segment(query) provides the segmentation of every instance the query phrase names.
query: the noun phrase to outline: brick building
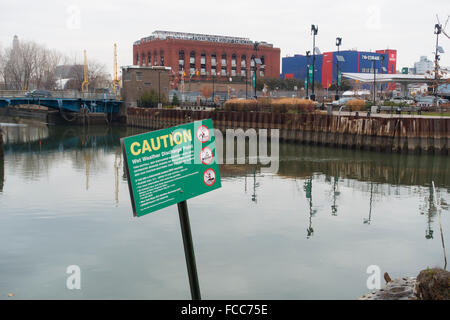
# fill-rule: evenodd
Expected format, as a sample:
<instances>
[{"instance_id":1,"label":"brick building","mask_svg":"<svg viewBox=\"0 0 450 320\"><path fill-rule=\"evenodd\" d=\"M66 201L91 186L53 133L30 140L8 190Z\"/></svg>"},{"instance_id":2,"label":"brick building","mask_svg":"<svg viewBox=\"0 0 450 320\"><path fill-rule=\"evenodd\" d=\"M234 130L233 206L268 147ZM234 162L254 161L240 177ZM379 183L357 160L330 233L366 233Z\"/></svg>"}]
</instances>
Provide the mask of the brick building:
<instances>
[{"instance_id":1,"label":"brick building","mask_svg":"<svg viewBox=\"0 0 450 320\"><path fill-rule=\"evenodd\" d=\"M167 66L172 68L172 87L177 87L177 83L184 77L185 80L210 81L214 75L216 79L233 77L233 81L246 78L251 79L255 70L256 63L257 78L280 78L280 49L266 42L259 42L255 51L254 42L247 38L185 33L161 31L156 31L150 36L136 41L133 46L133 64L141 66ZM260 58L261 65L258 60L253 58Z\"/></svg>"}]
</instances>

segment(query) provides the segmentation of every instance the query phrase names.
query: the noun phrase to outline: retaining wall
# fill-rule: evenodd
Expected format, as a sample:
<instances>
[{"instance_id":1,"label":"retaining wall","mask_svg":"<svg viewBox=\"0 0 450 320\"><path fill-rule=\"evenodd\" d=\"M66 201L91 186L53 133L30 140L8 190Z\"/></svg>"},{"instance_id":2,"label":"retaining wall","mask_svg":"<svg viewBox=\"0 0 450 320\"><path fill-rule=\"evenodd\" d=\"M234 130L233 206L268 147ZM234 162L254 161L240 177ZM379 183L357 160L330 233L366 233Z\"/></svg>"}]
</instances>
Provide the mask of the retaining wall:
<instances>
[{"instance_id":1,"label":"retaining wall","mask_svg":"<svg viewBox=\"0 0 450 320\"><path fill-rule=\"evenodd\" d=\"M159 129L204 119L213 119L214 127L221 130L234 129L280 129L280 140L303 143L390 152L419 152L441 154L448 154L450 146L450 118L402 117L403 116L381 117L331 116L324 114L282 114L262 112L201 111L157 109L127 108L127 126L153 129Z\"/></svg>"}]
</instances>

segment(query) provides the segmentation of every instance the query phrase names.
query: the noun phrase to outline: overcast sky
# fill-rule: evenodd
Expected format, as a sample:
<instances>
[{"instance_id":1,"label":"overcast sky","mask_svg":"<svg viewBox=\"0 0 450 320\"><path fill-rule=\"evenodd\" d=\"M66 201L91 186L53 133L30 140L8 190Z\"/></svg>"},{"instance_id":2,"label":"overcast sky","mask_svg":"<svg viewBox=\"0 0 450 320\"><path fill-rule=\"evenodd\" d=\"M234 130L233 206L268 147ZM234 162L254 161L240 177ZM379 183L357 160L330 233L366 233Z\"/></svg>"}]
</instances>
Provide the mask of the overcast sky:
<instances>
[{"instance_id":1,"label":"overcast sky","mask_svg":"<svg viewBox=\"0 0 450 320\"><path fill-rule=\"evenodd\" d=\"M282 57L299 53L303 54L312 47L311 24L319 24L317 43L322 52L335 50L335 39L338 35L343 38L342 50L355 48L359 50L398 49L398 69L404 66L412 67L422 54L432 59L435 43L434 28L437 13L444 24L450 10L450 1L446 0L379 0L375 1L347 0L343 1L319 0L314 1L262 0L257 1L229 0L152 1L146 0L95 0L51 1L47 0L31 1L18 0L12 1L2 0L0 4L0 48L10 46L15 33L23 40L32 40L72 56L78 56L81 62L83 49L87 49L88 57L105 64L111 74L113 65L113 44L117 42L119 65L132 65L132 45L134 41L149 35L156 30L163 30L247 37L255 41L267 41L280 48ZM450 66L450 40L442 35L441 44L447 53L442 56L441 65ZM450 23L446 30L450 33Z\"/></svg>"}]
</instances>

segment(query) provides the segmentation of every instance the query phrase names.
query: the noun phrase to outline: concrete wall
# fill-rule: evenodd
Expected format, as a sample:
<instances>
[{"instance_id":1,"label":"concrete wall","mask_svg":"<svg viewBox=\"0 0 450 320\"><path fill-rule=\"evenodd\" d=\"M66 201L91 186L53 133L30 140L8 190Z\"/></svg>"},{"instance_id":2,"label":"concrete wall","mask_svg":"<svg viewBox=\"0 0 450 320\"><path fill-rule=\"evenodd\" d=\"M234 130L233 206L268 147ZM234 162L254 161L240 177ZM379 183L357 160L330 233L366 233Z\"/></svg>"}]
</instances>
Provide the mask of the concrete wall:
<instances>
[{"instance_id":1,"label":"concrete wall","mask_svg":"<svg viewBox=\"0 0 450 320\"><path fill-rule=\"evenodd\" d=\"M213 119L215 128L223 130L228 128L257 129L280 129L280 140L303 143L388 152L399 152L448 154L450 147L450 118L403 118L399 117L385 118L346 116L329 116L322 114L281 114L258 112L197 111L129 108L127 112L127 125L135 127L154 129L164 128L184 123L205 119Z\"/></svg>"}]
</instances>

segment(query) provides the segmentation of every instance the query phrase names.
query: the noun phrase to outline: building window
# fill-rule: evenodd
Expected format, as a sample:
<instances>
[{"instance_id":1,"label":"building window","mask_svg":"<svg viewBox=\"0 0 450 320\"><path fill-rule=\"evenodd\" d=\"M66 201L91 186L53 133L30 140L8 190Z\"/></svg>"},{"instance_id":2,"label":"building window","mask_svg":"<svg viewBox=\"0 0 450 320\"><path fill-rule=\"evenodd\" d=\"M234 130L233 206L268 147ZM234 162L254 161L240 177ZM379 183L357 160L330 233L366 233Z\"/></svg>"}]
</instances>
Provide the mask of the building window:
<instances>
[{"instance_id":1,"label":"building window","mask_svg":"<svg viewBox=\"0 0 450 320\"><path fill-rule=\"evenodd\" d=\"M223 54L221 60L221 64L222 66L226 66L227 64L227 58L226 54Z\"/></svg>"},{"instance_id":2,"label":"building window","mask_svg":"<svg viewBox=\"0 0 450 320\"><path fill-rule=\"evenodd\" d=\"M160 66L164 66L165 61L164 56L164 51L161 51L160 54Z\"/></svg>"},{"instance_id":3,"label":"building window","mask_svg":"<svg viewBox=\"0 0 450 320\"><path fill-rule=\"evenodd\" d=\"M158 64L158 56L157 51L154 51L154 59L153 57L154 61L154 66L157 66Z\"/></svg>"},{"instance_id":4,"label":"building window","mask_svg":"<svg viewBox=\"0 0 450 320\"><path fill-rule=\"evenodd\" d=\"M246 68L246 55L242 55L241 58L241 68Z\"/></svg>"},{"instance_id":5,"label":"building window","mask_svg":"<svg viewBox=\"0 0 450 320\"><path fill-rule=\"evenodd\" d=\"M206 55L207 54L203 53L201 55L201 65L204 66L206 65Z\"/></svg>"},{"instance_id":6,"label":"building window","mask_svg":"<svg viewBox=\"0 0 450 320\"><path fill-rule=\"evenodd\" d=\"M212 54L211 57L211 66L215 67L217 65L216 54Z\"/></svg>"},{"instance_id":7,"label":"building window","mask_svg":"<svg viewBox=\"0 0 450 320\"><path fill-rule=\"evenodd\" d=\"M194 51L191 51L190 54L190 75L195 74L196 70L196 55Z\"/></svg>"},{"instance_id":8,"label":"building window","mask_svg":"<svg viewBox=\"0 0 450 320\"><path fill-rule=\"evenodd\" d=\"M232 56L231 65L232 67L236 67L236 56L234 53Z\"/></svg>"},{"instance_id":9,"label":"building window","mask_svg":"<svg viewBox=\"0 0 450 320\"><path fill-rule=\"evenodd\" d=\"M136 81L142 81L142 72L136 72Z\"/></svg>"},{"instance_id":10,"label":"building window","mask_svg":"<svg viewBox=\"0 0 450 320\"><path fill-rule=\"evenodd\" d=\"M185 55L184 50L180 50L179 53L179 73L182 74L183 74L184 67L185 61Z\"/></svg>"},{"instance_id":11,"label":"building window","mask_svg":"<svg viewBox=\"0 0 450 320\"><path fill-rule=\"evenodd\" d=\"M148 52L147 62L147 66L151 66L152 62L151 57L151 52Z\"/></svg>"},{"instance_id":12,"label":"building window","mask_svg":"<svg viewBox=\"0 0 450 320\"><path fill-rule=\"evenodd\" d=\"M136 65L140 65L140 57L139 53L137 53L136 58Z\"/></svg>"},{"instance_id":13,"label":"building window","mask_svg":"<svg viewBox=\"0 0 450 320\"><path fill-rule=\"evenodd\" d=\"M246 77L246 69L241 69L241 75L242 77Z\"/></svg>"}]
</instances>

